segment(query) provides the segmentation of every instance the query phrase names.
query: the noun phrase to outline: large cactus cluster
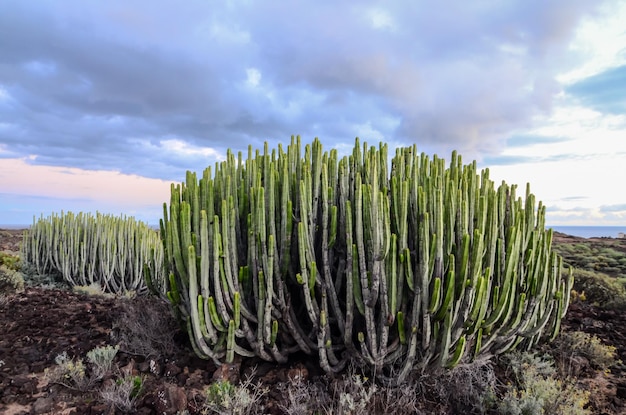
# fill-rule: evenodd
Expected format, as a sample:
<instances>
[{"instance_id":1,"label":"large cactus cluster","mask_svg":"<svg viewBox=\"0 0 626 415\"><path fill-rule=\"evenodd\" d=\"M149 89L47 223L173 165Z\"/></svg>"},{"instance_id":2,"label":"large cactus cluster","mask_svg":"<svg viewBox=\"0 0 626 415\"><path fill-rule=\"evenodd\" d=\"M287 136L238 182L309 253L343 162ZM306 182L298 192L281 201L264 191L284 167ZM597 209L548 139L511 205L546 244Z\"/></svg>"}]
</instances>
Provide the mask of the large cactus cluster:
<instances>
[{"instance_id":1,"label":"large cactus cluster","mask_svg":"<svg viewBox=\"0 0 626 415\"><path fill-rule=\"evenodd\" d=\"M24 233L22 247L22 256L26 262L33 264L39 274L58 273L72 286L98 284L105 292L120 293L131 291L142 293L147 291L145 276L150 277L156 290L162 290L164 286L158 283L165 281L163 262L163 249L158 232L147 225L130 217L120 217L98 213L94 215L87 213L63 212L40 218Z\"/></svg>"},{"instance_id":2,"label":"large cactus cluster","mask_svg":"<svg viewBox=\"0 0 626 415\"><path fill-rule=\"evenodd\" d=\"M231 362L235 355L259 357L269 361L284 362L294 351L317 355L324 371L339 372L351 358L359 360L381 375L393 373L395 382L403 382L412 370L431 370L491 356L516 347L528 347L555 336L567 307L572 281L569 273L562 273L561 259L551 250L551 231L544 228L545 209L527 189L525 198L516 196L516 187L503 183L496 188L486 169L478 173L475 162L465 166L455 152L446 167L444 159L418 154L415 146L397 149L389 165L387 145L361 147L357 139L352 155L339 159L336 151L324 152L318 139L303 149L299 138L293 138L287 149L248 151L247 160L228 152L226 160L206 169L200 179L188 171L185 183L172 186L170 205L164 205L165 218L161 223L169 285L168 296L186 323L197 355L220 362Z\"/></svg>"}]
</instances>

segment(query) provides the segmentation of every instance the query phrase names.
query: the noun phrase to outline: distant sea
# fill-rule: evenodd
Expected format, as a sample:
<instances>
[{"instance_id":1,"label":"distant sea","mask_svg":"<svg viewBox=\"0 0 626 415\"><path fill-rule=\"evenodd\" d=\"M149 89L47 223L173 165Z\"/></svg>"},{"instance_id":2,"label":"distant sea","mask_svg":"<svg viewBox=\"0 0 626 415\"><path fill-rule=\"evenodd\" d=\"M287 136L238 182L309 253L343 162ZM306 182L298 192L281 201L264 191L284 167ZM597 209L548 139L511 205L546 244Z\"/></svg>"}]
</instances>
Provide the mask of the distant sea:
<instances>
[{"instance_id":1,"label":"distant sea","mask_svg":"<svg viewBox=\"0 0 626 415\"><path fill-rule=\"evenodd\" d=\"M617 238L619 233L626 233L626 225L624 226L547 226L547 228L551 228L558 232L579 237L587 238L598 237L604 237ZM0 224L0 229L27 229L32 225L17 225L13 224L5 225Z\"/></svg>"},{"instance_id":2,"label":"distant sea","mask_svg":"<svg viewBox=\"0 0 626 415\"><path fill-rule=\"evenodd\" d=\"M0 224L0 229L15 230L26 229L30 228L31 225L30 224L26 225L12 224Z\"/></svg>"},{"instance_id":3,"label":"distant sea","mask_svg":"<svg viewBox=\"0 0 626 415\"><path fill-rule=\"evenodd\" d=\"M599 237L606 237L617 238L619 233L626 233L626 226L552 226L551 228L555 231L569 235L586 238Z\"/></svg>"}]
</instances>

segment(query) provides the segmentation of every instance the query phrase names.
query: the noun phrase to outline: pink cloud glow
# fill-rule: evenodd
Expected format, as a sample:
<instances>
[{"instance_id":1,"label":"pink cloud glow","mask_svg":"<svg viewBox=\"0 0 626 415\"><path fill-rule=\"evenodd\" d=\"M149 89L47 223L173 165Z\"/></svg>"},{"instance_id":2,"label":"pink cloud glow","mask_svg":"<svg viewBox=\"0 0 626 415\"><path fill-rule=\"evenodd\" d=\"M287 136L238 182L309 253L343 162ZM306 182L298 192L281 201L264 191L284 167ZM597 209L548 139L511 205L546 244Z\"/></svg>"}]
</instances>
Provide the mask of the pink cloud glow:
<instances>
[{"instance_id":1,"label":"pink cloud glow","mask_svg":"<svg viewBox=\"0 0 626 415\"><path fill-rule=\"evenodd\" d=\"M52 197L59 199L86 199L93 202L101 202L107 205L115 204L122 206L161 206L164 201L169 201L170 182L111 171L92 171L75 168L43 166L29 164L25 159L0 159L0 193L29 196Z\"/></svg>"}]
</instances>

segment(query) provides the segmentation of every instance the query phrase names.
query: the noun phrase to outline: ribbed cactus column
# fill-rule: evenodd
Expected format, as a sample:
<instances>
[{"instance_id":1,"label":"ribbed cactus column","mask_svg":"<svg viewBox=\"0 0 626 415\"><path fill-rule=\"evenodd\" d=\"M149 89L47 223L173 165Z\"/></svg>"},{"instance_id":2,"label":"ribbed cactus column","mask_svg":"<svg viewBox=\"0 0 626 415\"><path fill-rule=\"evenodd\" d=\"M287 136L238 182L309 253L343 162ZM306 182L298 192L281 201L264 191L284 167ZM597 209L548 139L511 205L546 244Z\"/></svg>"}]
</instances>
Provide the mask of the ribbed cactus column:
<instances>
[{"instance_id":1,"label":"ribbed cactus column","mask_svg":"<svg viewBox=\"0 0 626 415\"><path fill-rule=\"evenodd\" d=\"M351 359L361 360L384 378L385 373L399 373L394 380L402 383L411 371L453 367L460 362L483 359L518 346L529 348L556 335L567 305L572 276L562 273L561 261L551 249L551 231L544 229L545 209L526 188L525 198L516 197L516 187L491 182L488 170L478 171L475 162L465 165L455 151L448 166L443 159L418 153L415 146L397 149L389 167L386 144L371 148L357 142L351 155L339 159L336 151L324 152L318 139L303 148L299 138L292 137L290 145L270 151L266 143L263 152L249 148L247 160L228 152L226 160L206 169L200 179L189 172L185 182L172 188L171 204L165 206L162 230L168 273L169 297L189 326L190 336L199 355L219 361L232 361L235 355L255 355L270 361L284 361L296 350L317 355L324 370L336 373Z\"/></svg>"},{"instance_id":2,"label":"ribbed cactus column","mask_svg":"<svg viewBox=\"0 0 626 415\"><path fill-rule=\"evenodd\" d=\"M64 212L35 220L24 236L22 247L24 260L33 263L40 274L51 273L59 273L71 286L98 283L104 291L119 293L134 291L144 294L149 288L160 293L165 293L165 284L162 243L157 232L146 224L138 221L131 217L118 217L98 213L94 215L83 213Z\"/></svg>"}]
</instances>

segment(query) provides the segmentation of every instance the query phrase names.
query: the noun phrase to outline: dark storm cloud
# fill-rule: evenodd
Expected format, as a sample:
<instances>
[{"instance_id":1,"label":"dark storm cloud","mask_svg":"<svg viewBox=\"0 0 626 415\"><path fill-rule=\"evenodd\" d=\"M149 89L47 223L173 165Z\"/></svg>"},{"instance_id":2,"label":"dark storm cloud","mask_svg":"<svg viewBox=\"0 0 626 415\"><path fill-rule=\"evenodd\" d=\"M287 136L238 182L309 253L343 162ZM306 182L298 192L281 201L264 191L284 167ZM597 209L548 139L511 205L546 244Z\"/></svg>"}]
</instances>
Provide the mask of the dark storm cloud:
<instances>
[{"instance_id":1,"label":"dark storm cloud","mask_svg":"<svg viewBox=\"0 0 626 415\"><path fill-rule=\"evenodd\" d=\"M0 15L0 157L29 157L30 163L112 170L177 181L186 169L198 170L220 158L228 148L245 151L249 143L259 148L265 140L287 142L291 134L302 134L307 141L317 136L330 145L351 144L356 135L373 142L380 138L397 143L418 143L423 150L447 154L454 148L474 154L497 154L511 130L527 127L535 115L548 113L559 87L554 76L568 64L567 46L581 17L595 13L599 2L554 0L546 2L505 1L498 4L454 1L365 3L341 2L253 2L235 1L212 4L202 1L154 2L4 1ZM185 141L196 154L167 147L172 140Z\"/></svg>"}]
</instances>

